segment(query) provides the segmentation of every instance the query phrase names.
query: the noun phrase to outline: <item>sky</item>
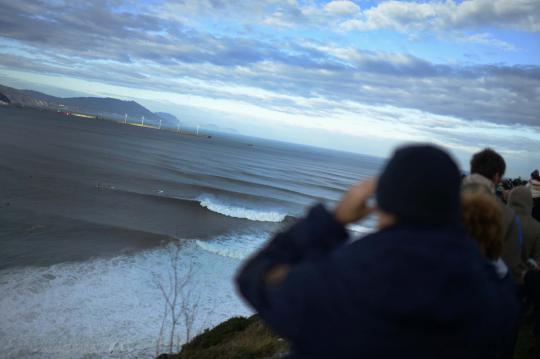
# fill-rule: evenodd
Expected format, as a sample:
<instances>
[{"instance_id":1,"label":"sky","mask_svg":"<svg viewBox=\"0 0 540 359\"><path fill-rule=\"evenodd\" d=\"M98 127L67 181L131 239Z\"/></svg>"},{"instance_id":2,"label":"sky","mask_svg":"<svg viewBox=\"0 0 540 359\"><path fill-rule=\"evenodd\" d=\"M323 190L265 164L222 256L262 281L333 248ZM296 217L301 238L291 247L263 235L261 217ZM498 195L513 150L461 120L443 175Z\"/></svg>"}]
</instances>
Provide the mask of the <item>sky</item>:
<instances>
[{"instance_id":1,"label":"sky","mask_svg":"<svg viewBox=\"0 0 540 359\"><path fill-rule=\"evenodd\" d=\"M471 154L485 147L492 147L505 156L509 175L527 177L533 169L540 167L540 0L334 1L267 0L250 1L234 0L102 0L82 1L42 0L0 0L0 84L38 90L57 96L105 96L137 101L152 110L171 112L185 123L220 126L243 134L386 157L399 145L412 142L430 142L447 148L466 171Z\"/></svg>"}]
</instances>

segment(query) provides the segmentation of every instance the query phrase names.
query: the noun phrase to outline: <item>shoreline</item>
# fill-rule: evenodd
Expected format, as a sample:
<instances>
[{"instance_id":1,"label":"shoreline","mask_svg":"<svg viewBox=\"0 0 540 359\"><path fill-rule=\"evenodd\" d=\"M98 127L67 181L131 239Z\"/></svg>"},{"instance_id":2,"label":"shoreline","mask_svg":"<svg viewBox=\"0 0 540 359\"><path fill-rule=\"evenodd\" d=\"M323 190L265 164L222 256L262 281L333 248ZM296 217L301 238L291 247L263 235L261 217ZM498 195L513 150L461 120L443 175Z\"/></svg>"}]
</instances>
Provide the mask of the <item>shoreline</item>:
<instances>
[{"instance_id":1,"label":"shoreline","mask_svg":"<svg viewBox=\"0 0 540 359\"><path fill-rule=\"evenodd\" d=\"M167 126L159 126L147 124L144 124L144 120L141 119L141 123L127 121L99 115L93 113L75 112L52 108L43 107L27 106L19 105L5 104L0 107L1 109L32 110L42 112L48 112L54 114L58 114L64 117L70 118L72 120L90 120L105 121L112 123L156 130L161 130L178 134L179 135L200 138L212 139L214 135L202 134L197 134L196 132L188 131L181 131L179 127L175 128Z\"/></svg>"}]
</instances>

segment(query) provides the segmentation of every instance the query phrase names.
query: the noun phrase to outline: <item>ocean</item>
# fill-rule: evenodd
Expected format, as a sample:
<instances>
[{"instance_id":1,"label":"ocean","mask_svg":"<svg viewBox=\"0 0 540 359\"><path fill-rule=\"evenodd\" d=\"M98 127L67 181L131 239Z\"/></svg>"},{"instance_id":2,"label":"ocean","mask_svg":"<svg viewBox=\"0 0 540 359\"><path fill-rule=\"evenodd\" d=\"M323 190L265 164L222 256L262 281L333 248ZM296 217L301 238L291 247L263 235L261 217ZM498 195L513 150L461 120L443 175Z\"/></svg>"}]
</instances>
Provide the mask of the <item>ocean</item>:
<instances>
[{"instance_id":1,"label":"ocean","mask_svg":"<svg viewBox=\"0 0 540 359\"><path fill-rule=\"evenodd\" d=\"M171 246L181 244L179 271L190 274L189 286L199 305L193 330L201 331L233 316L249 315L253 312L237 295L232 280L242 260L258 249L278 231L290 225L312 205L321 201L331 207L351 184L376 174L384 163L380 158L220 133L208 133L201 137L154 129L135 127L102 120L74 118L51 112L0 106L0 349L0 357L71 358L149 358L155 354L164 309L164 298L156 282L165 280L170 269ZM349 227L354 237L373 230L373 220Z\"/></svg>"}]
</instances>

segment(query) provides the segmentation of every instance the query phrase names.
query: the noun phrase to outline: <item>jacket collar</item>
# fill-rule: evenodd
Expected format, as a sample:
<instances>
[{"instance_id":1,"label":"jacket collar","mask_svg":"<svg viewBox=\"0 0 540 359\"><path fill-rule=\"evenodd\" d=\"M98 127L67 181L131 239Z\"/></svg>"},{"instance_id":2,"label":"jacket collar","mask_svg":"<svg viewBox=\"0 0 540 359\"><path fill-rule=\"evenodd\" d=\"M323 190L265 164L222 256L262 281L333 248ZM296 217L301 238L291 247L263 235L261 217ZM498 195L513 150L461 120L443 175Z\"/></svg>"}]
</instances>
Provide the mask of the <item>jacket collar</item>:
<instances>
[{"instance_id":1,"label":"jacket collar","mask_svg":"<svg viewBox=\"0 0 540 359\"><path fill-rule=\"evenodd\" d=\"M463 187L471 185L480 185L486 187L489 191L489 192L494 194L495 192L495 186L493 182L489 179L479 174L475 173L467 176L463 179L462 184Z\"/></svg>"}]
</instances>

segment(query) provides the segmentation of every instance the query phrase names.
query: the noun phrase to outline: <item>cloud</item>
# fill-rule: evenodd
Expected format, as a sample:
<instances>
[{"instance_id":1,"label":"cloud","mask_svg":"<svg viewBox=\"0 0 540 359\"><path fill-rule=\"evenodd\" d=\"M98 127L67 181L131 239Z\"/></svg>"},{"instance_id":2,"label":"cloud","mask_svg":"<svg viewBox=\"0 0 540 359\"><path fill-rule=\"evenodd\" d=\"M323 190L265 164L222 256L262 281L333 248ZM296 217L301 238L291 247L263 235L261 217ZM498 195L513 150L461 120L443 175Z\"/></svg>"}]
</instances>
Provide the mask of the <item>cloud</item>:
<instances>
[{"instance_id":1,"label":"cloud","mask_svg":"<svg viewBox=\"0 0 540 359\"><path fill-rule=\"evenodd\" d=\"M384 1L373 7L363 11L358 18L348 20L342 23L342 27L347 30L357 30L392 29L404 32L418 30L455 30L485 27L505 28L536 32L540 31L540 2L533 0L518 0L514 1L502 0L467 0L459 2L453 0L429 2L409 2L393 1Z\"/></svg>"},{"instance_id":2,"label":"cloud","mask_svg":"<svg viewBox=\"0 0 540 359\"><path fill-rule=\"evenodd\" d=\"M509 52L514 52L518 49L513 45L507 42L498 39L494 37L491 34L483 32L485 33L480 33L465 35L455 34L454 37L455 40L467 43L471 43L483 45L492 47L497 48L501 50Z\"/></svg>"},{"instance_id":3,"label":"cloud","mask_svg":"<svg viewBox=\"0 0 540 359\"><path fill-rule=\"evenodd\" d=\"M292 28L296 26L298 24L296 24L288 17L287 17L285 13L281 11L276 11L269 16L264 19L263 18L263 23L270 26L275 27Z\"/></svg>"},{"instance_id":4,"label":"cloud","mask_svg":"<svg viewBox=\"0 0 540 359\"><path fill-rule=\"evenodd\" d=\"M258 24L264 21L268 26L294 26L307 25L322 26L332 30L335 23L334 16L342 17L341 28L347 30L364 30L391 29L405 32L423 30L437 31L450 30L473 30L482 27L513 29L534 32L540 31L540 3L536 0L465 0L406 1L388 0L378 1L370 7L360 8L355 2L348 0L338 0L317 2L313 1L278 0L243 1L227 0L185 0L183 1L165 1L160 7L159 12L165 17L181 19L186 22L198 17L222 19L224 14L238 22L245 24Z\"/></svg>"},{"instance_id":5,"label":"cloud","mask_svg":"<svg viewBox=\"0 0 540 359\"><path fill-rule=\"evenodd\" d=\"M212 0L186 0L182 1L164 1L160 4L150 9L153 13L161 18L179 20L184 23L194 26L198 26L198 19L214 19L220 22L224 22L228 21L229 23L258 26L263 25L275 28L291 28L310 23L316 20L317 14L322 11L317 11L317 7L309 2L301 5L295 0L270 0L248 1L222 0L217 2Z\"/></svg>"},{"instance_id":6,"label":"cloud","mask_svg":"<svg viewBox=\"0 0 540 359\"><path fill-rule=\"evenodd\" d=\"M45 84L56 83L94 94L200 109L204 115L213 113L217 121L228 118L282 134L282 128L301 130L288 138L296 138L305 130L335 134L363 144L362 150L375 154L376 143L395 144L399 141L431 141L454 149L467 158L480 146L493 145L517 161L532 163L540 149L540 65L512 65L496 62L473 65L453 62L434 62L409 54L409 37L435 32L432 38L438 46L448 40L491 47L515 54L532 49L531 58L536 50L519 41L514 45L495 37L493 27L538 32L538 1L448 1L426 2L381 1L370 7L360 7L351 1L329 1L264 0L252 2L229 0L197 0L140 2L129 0L98 0L85 2L22 0L3 3L0 15L0 69L6 78L14 70L25 71L17 78L29 81L40 79ZM372 35L338 31L347 28L365 31L388 29L392 35L405 42L389 51L369 51L360 47Z\"/></svg>"},{"instance_id":7,"label":"cloud","mask_svg":"<svg viewBox=\"0 0 540 359\"><path fill-rule=\"evenodd\" d=\"M354 15L360 12L360 7L351 1L337 0L333 0L335 1L331 1L324 6L324 10L330 13L338 15Z\"/></svg>"},{"instance_id":8,"label":"cloud","mask_svg":"<svg viewBox=\"0 0 540 359\"><path fill-rule=\"evenodd\" d=\"M176 93L247 102L283 113L325 114L341 107L352 108L351 103L393 107L458 118L468 121L484 121L502 124L520 124L539 127L540 99L540 66L530 66L437 64L405 53L360 50L356 47L328 42L322 43L299 37L291 39L271 36L267 38L248 36L243 33L214 33L190 26L176 18L163 16L160 12L127 10L121 1L97 1L90 3L45 3L33 0L7 3L0 15L0 34L3 38L0 60L0 66L6 69L23 69L36 73L44 73L88 79L138 88L172 91ZM286 22L307 17L310 12L294 2L265 0L255 6L255 16L264 17L266 8L281 8ZM218 11L236 5L227 1L185 1L177 4L196 13L212 10ZM481 33L462 41L490 42L496 39ZM432 3L427 6L420 15L430 14ZM404 17L419 16L403 12Z\"/></svg>"}]
</instances>

